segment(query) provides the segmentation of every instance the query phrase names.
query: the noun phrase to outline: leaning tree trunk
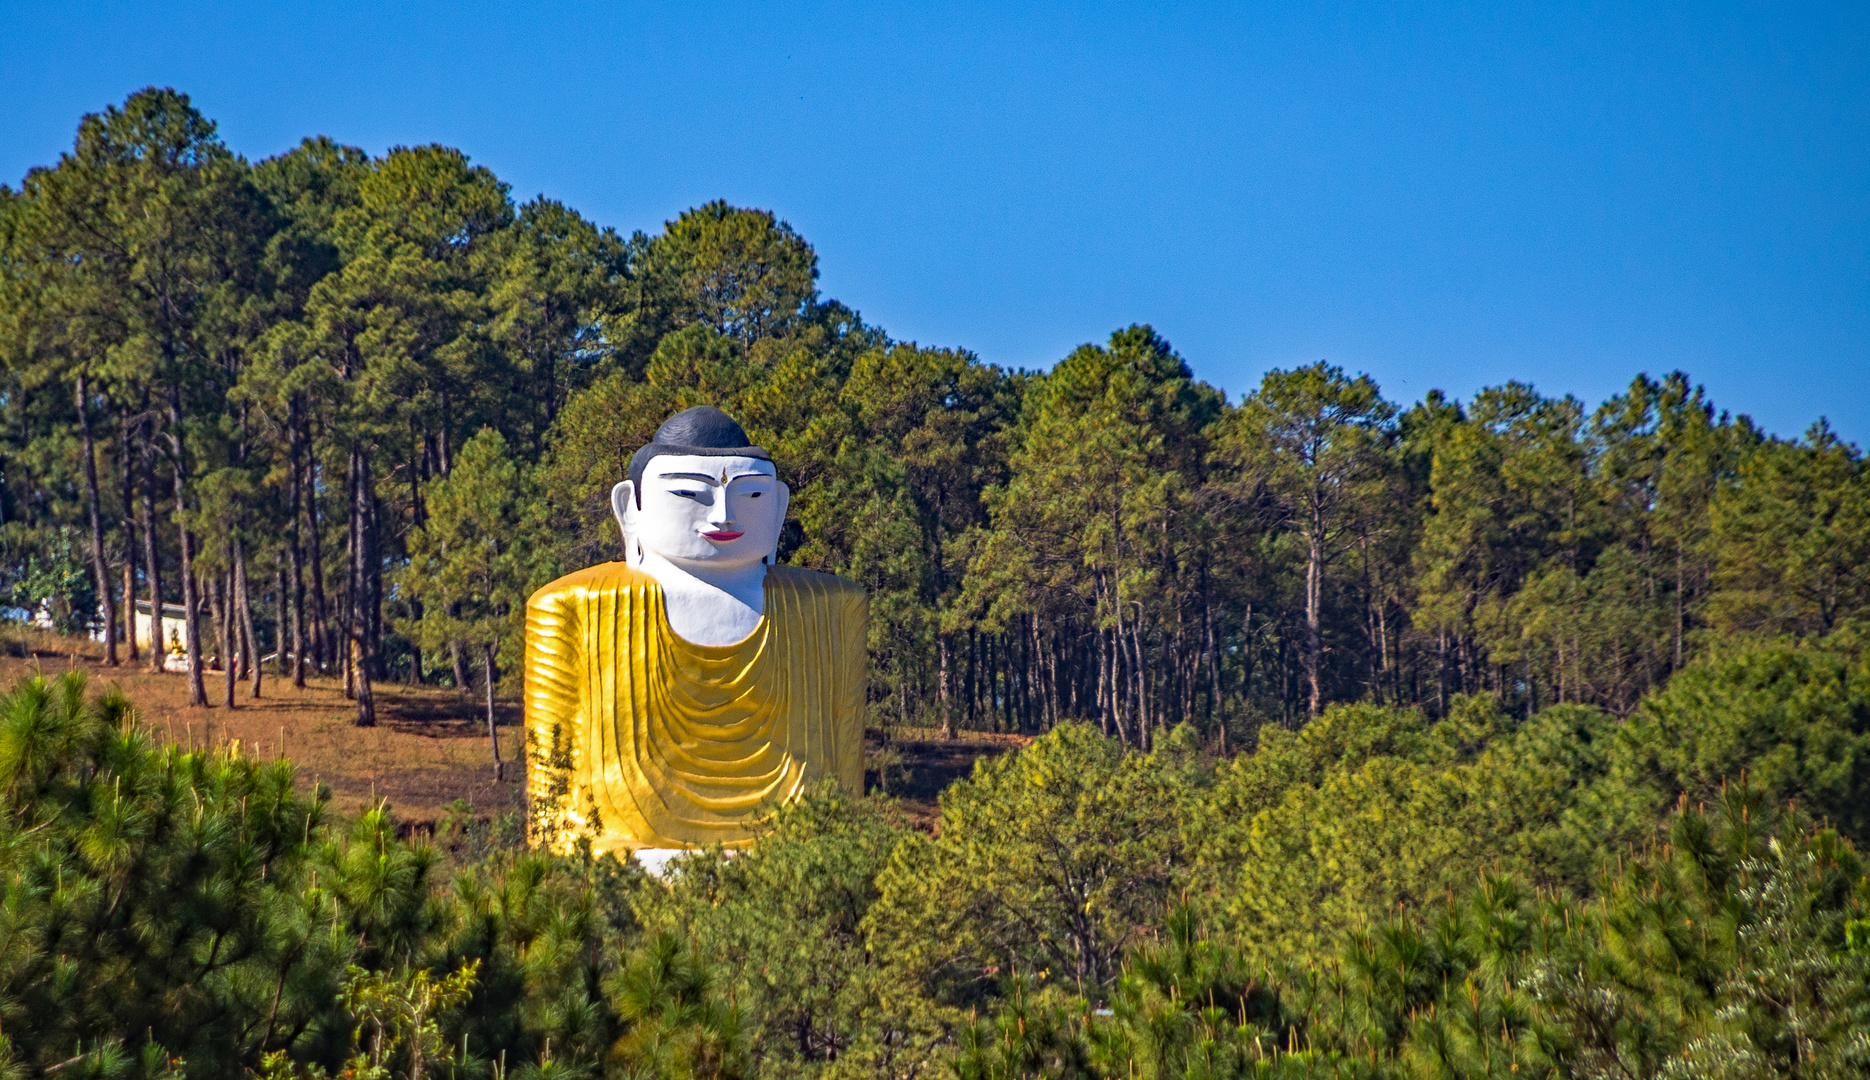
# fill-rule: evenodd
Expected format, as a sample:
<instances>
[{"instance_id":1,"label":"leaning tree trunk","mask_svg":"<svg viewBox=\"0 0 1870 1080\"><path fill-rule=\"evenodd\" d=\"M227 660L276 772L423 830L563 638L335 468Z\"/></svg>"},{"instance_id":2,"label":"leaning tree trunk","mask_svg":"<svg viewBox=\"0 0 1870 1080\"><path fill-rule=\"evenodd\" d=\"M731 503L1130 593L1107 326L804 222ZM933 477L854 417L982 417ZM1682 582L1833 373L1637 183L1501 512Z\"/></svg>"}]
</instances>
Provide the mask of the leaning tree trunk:
<instances>
[{"instance_id":1,"label":"leaning tree trunk","mask_svg":"<svg viewBox=\"0 0 1870 1080\"><path fill-rule=\"evenodd\" d=\"M487 726L497 782L503 780L504 764L502 760L498 735L494 701L495 672L494 661L494 646L485 644L482 651L485 687L485 707Z\"/></svg>"},{"instance_id":2,"label":"leaning tree trunk","mask_svg":"<svg viewBox=\"0 0 1870 1080\"><path fill-rule=\"evenodd\" d=\"M112 585L105 555L94 445L89 418L88 385L86 373L80 367L76 381L76 393L86 491L86 503L90 532L91 559L98 588L103 625L106 666L118 666L116 610L112 597Z\"/></svg>"},{"instance_id":3,"label":"leaning tree trunk","mask_svg":"<svg viewBox=\"0 0 1870 1080\"><path fill-rule=\"evenodd\" d=\"M256 699L261 697L263 677L261 659L251 608L249 583L243 545L237 539L234 543L234 578L235 600L243 643L243 653L246 665L251 678L251 696Z\"/></svg>"}]
</instances>

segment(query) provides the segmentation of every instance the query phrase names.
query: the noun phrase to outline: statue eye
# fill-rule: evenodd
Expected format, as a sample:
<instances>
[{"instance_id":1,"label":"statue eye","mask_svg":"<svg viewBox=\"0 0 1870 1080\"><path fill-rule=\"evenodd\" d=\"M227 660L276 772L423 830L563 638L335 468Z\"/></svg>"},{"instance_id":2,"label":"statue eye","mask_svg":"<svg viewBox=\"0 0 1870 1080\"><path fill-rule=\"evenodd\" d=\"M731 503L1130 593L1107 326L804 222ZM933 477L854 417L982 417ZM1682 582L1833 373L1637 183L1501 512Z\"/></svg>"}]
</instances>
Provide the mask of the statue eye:
<instances>
[{"instance_id":1,"label":"statue eye","mask_svg":"<svg viewBox=\"0 0 1870 1080\"><path fill-rule=\"evenodd\" d=\"M748 498L756 498L760 497L762 493L758 491L754 491L749 493Z\"/></svg>"},{"instance_id":2,"label":"statue eye","mask_svg":"<svg viewBox=\"0 0 1870 1080\"><path fill-rule=\"evenodd\" d=\"M697 499L699 496L699 492L691 490L673 490L670 494L690 499Z\"/></svg>"}]
</instances>

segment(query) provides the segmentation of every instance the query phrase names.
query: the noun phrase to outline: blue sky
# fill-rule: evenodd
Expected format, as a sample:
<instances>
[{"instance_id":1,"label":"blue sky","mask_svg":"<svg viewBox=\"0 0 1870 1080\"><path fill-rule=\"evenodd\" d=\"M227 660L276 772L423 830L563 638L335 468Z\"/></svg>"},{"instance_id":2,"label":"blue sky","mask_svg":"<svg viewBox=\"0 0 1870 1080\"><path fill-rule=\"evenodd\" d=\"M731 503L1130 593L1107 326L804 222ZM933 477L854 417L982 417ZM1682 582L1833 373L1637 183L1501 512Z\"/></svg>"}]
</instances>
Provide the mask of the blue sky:
<instances>
[{"instance_id":1,"label":"blue sky","mask_svg":"<svg viewBox=\"0 0 1870 1080\"><path fill-rule=\"evenodd\" d=\"M1008 5L1004 4L504 5L496 13L430 3L244 5L0 4L1 180L12 182L68 145L78 118L151 83L188 91L236 151L258 159L320 132L378 153L396 143L458 145L527 197L544 192L621 231L646 230L711 197L774 209L817 246L824 289L900 339L969 348L993 363L1039 368L1129 322L1153 323L1205 378L1239 397L1268 369L1323 359L1372 374L1397 401L1519 379L1596 404L1640 371L1688 370L1722 405L1791 436L1823 413L1848 439L1870 441L1870 5Z\"/></svg>"}]
</instances>

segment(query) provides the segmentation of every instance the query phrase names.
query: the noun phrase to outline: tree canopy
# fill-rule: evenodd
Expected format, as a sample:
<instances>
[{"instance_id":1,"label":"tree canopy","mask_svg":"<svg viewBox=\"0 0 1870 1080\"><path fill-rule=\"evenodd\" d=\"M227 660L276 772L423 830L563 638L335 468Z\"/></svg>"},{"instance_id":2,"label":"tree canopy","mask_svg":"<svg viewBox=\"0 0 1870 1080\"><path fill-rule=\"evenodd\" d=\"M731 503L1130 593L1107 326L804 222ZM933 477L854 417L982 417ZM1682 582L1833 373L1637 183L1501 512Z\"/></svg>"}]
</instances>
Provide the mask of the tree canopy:
<instances>
[{"instance_id":1,"label":"tree canopy","mask_svg":"<svg viewBox=\"0 0 1870 1080\"><path fill-rule=\"evenodd\" d=\"M1233 398L1205 382L1156 328L1127 325L1037 371L1006 370L961 348L901 341L818 289L817 252L773 212L714 201L627 237L544 197L520 204L493 172L443 145L368 153L320 137L259 163L232 154L184 94L153 87L80 122L71 151L0 192L0 606L101 638L106 665L164 662L165 644L133 636L134 613L180 605L192 703L234 709L265 693L262 676L341 679L361 725L376 722L371 685L391 679L475 689L499 756L496 700L518 690L518 615L531 589L619 552L607 496L630 455L675 410L717 404L769 450L794 493L779 557L852 579L871 593L868 734L998 732L1024 744L947 789L932 829L918 831L887 796L824 787L766 817L749 853L697 852L660 881L615 860L525 852L465 809L429 839L404 835L388 806L343 820L289 766L160 744L121 696L36 677L0 698L0 1076L1264 1077L1846 1077L1870 1068L1870 891L1859 849L1870 840L1870 463L1822 422L1788 440L1716 406L1685 372L1643 373L1598 407L1509 380L1458 402L1437 390L1410 404L1326 361L1275 371Z\"/></svg>"}]
</instances>

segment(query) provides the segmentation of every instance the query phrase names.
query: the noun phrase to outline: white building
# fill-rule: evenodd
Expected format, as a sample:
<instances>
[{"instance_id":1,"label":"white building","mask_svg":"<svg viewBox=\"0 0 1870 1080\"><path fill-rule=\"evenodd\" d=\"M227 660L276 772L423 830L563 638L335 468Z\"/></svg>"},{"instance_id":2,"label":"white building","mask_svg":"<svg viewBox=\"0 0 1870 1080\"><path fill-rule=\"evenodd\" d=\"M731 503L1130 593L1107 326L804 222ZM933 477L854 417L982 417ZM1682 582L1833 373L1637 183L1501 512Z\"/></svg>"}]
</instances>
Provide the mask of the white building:
<instances>
[{"instance_id":1,"label":"white building","mask_svg":"<svg viewBox=\"0 0 1870 1080\"><path fill-rule=\"evenodd\" d=\"M163 603L160 623L160 647L162 651L168 652L172 645L184 642L184 607L179 604ZM153 643L149 601L137 600L134 620L136 639L138 646L145 649L156 647ZM104 636L100 627L92 633L93 640L101 641Z\"/></svg>"}]
</instances>

